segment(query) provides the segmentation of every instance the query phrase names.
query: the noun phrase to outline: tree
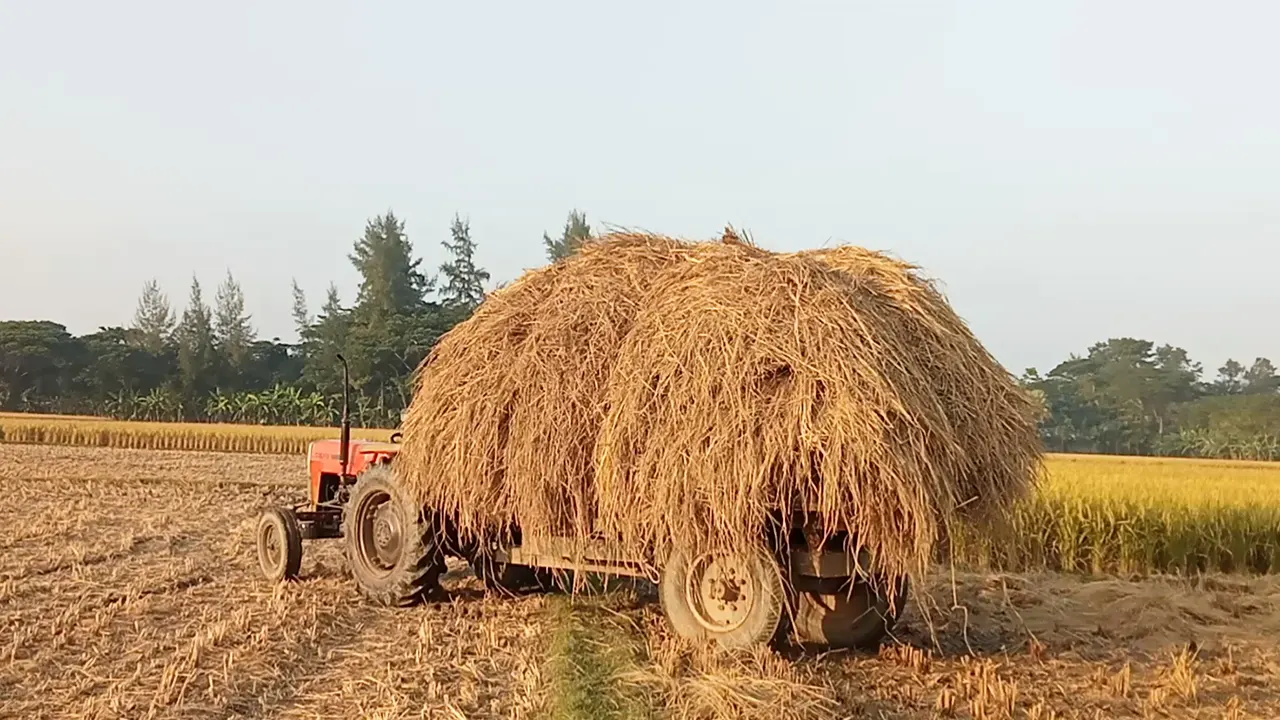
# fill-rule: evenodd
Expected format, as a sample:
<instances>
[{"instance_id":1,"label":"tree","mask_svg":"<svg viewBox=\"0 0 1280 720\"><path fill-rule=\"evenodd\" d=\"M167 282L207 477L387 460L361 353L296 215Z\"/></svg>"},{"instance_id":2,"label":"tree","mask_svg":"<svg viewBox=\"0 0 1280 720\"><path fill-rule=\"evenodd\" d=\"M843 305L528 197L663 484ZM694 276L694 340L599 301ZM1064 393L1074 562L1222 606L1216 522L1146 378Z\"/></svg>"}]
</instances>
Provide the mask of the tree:
<instances>
[{"instance_id":1,"label":"tree","mask_svg":"<svg viewBox=\"0 0 1280 720\"><path fill-rule=\"evenodd\" d=\"M412 258L412 246L404 231L404 223L390 211L385 215L376 217L367 223L364 234L356 243L350 259L362 277L355 305L364 320L383 319L420 310L425 304L425 295L433 290L434 281L418 271L421 260Z\"/></svg>"},{"instance_id":2,"label":"tree","mask_svg":"<svg viewBox=\"0 0 1280 720\"><path fill-rule=\"evenodd\" d=\"M175 329L175 316L167 297L160 289L157 280L153 279L146 283L136 309L133 325L139 346L153 353L161 353L172 337Z\"/></svg>"},{"instance_id":3,"label":"tree","mask_svg":"<svg viewBox=\"0 0 1280 720\"><path fill-rule=\"evenodd\" d=\"M475 266L474 261L475 242L470 238L469 221L464 222L455 215L451 228L451 240L441 243L454 259L441 265L441 273L446 281L441 291L442 299L446 307L465 309L468 313L482 302L485 294L484 284L491 277L488 272Z\"/></svg>"},{"instance_id":4,"label":"tree","mask_svg":"<svg viewBox=\"0 0 1280 720\"><path fill-rule=\"evenodd\" d=\"M70 374L79 358L81 347L62 325L47 321L0 321L0 409L10 410L41 411L59 410L58 403L70 394Z\"/></svg>"},{"instance_id":5,"label":"tree","mask_svg":"<svg viewBox=\"0 0 1280 720\"><path fill-rule=\"evenodd\" d=\"M202 299L202 292L197 278L193 277L188 303L176 331L181 385L189 401L203 396L213 387L212 376L216 368L217 357L211 311Z\"/></svg>"},{"instance_id":6,"label":"tree","mask_svg":"<svg viewBox=\"0 0 1280 720\"><path fill-rule=\"evenodd\" d=\"M303 353L306 359L302 376L314 387L327 394L341 393L341 374L336 356L346 351L352 322L352 313L341 306L340 298L337 286L331 283L327 289L326 300L314 322L303 331Z\"/></svg>"},{"instance_id":7,"label":"tree","mask_svg":"<svg viewBox=\"0 0 1280 720\"><path fill-rule=\"evenodd\" d=\"M75 378L79 391L95 410L104 408L108 399L123 394L141 394L169 384L175 373L176 359L172 350L167 348L159 355L130 343L131 331L117 327L103 327L99 331L79 338L85 349L86 361L78 371Z\"/></svg>"},{"instance_id":8,"label":"tree","mask_svg":"<svg viewBox=\"0 0 1280 720\"><path fill-rule=\"evenodd\" d=\"M1213 391L1218 394L1228 395L1242 392L1244 385L1243 379L1246 369L1238 362L1233 359L1228 359L1224 365L1218 369L1218 375L1212 386Z\"/></svg>"},{"instance_id":9,"label":"tree","mask_svg":"<svg viewBox=\"0 0 1280 720\"><path fill-rule=\"evenodd\" d=\"M1280 379L1277 375L1277 370L1270 360L1259 356L1247 371L1243 373L1243 392L1253 395L1274 394L1280 389Z\"/></svg>"},{"instance_id":10,"label":"tree","mask_svg":"<svg viewBox=\"0 0 1280 720\"><path fill-rule=\"evenodd\" d=\"M257 340L248 348L249 360L241 375L241 385L246 389L259 390L281 384L292 385L297 384L302 377L304 360L294 353L292 346L274 340Z\"/></svg>"},{"instance_id":11,"label":"tree","mask_svg":"<svg viewBox=\"0 0 1280 720\"><path fill-rule=\"evenodd\" d=\"M434 289L435 279L424 276L419 270L420 260L414 259L412 245L404 232L404 223L389 212L368 223L363 237L357 241L351 259L362 279L355 306L344 317L342 342L350 367L352 385L357 389L361 421L381 423L393 422L408 397L404 390L406 379L456 313L427 300L427 294ZM318 388L337 387L329 371L319 365L333 361L330 343L316 343L323 353L317 357L307 356Z\"/></svg>"},{"instance_id":12,"label":"tree","mask_svg":"<svg viewBox=\"0 0 1280 720\"><path fill-rule=\"evenodd\" d=\"M216 297L215 324L215 338L218 349L229 367L238 371L242 371L248 358L249 349L256 338L255 332L251 324L251 317L246 313L243 292L228 269L226 278L218 290Z\"/></svg>"},{"instance_id":13,"label":"tree","mask_svg":"<svg viewBox=\"0 0 1280 720\"><path fill-rule=\"evenodd\" d=\"M591 230L584 213L575 210L570 212L561 236L555 240L544 232L543 239L548 258L553 262L566 258L578 251L591 237Z\"/></svg>"},{"instance_id":14,"label":"tree","mask_svg":"<svg viewBox=\"0 0 1280 720\"><path fill-rule=\"evenodd\" d=\"M1196 399L1201 367L1190 360L1185 350L1167 345L1156 347L1151 342L1132 338L1114 338L1091 346L1086 357L1073 357L1057 366L1036 388L1044 390L1051 417L1045 430L1051 429L1060 449L1133 453L1154 452L1169 429L1173 426L1176 406Z\"/></svg>"},{"instance_id":15,"label":"tree","mask_svg":"<svg viewBox=\"0 0 1280 720\"><path fill-rule=\"evenodd\" d=\"M1148 401L1159 425L1158 434L1163 435L1172 415L1172 410L1176 405L1192 401L1199 396L1200 378L1203 372L1202 364L1191 361L1185 349L1165 344L1156 348L1154 352L1154 363L1157 374L1156 381Z\"/></svg>"},{"instance_id":16,"label":"tree","mask_svg":"<svg viewBox=\"0 0 1280 720\"><path fill-rule=\"evenodd\" d=\"M313 319L310 314L308 308L305 294L297 283L296 279L292 279L292 315L296 329L300 338L305 334L307 328L311 326Z\"/></svg>"}]
</instances>

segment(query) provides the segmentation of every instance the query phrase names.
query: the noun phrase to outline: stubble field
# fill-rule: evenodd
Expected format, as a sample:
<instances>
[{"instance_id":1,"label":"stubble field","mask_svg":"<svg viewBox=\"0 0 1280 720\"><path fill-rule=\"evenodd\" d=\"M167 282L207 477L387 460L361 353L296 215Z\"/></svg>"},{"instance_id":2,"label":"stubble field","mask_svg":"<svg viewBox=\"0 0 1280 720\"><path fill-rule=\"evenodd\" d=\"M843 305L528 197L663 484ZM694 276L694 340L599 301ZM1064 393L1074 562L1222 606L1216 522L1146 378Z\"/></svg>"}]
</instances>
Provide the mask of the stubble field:
<instances>
[{"instance_id":1,"label":"stubble field","mask_svg":"<svg viewBox=\"0 0 1280 720\"><path fill-rule=\"evenodd\" d=\"M301 499L306 478L301 456L0 444L0 479L9 496L0 506L0 717L181 718L267 717L476 718L590 717L1035 718L1280 718L1280 581L1273 576L1209 574L1190 579L1066 575L1051 573L940 573L916 593L895 638L877 655L835 653L819 657L787 649L732 656L689 646L668 635L649 588L631 586L600 597L573 598L556 594L506 598L486 596L465 568L454 566L446 580L448 597L424 607L389 611L362 603L350 585L336 541L307 543L301 581L273 587L259 578L251 545L254 522L262 507Z\"/></svg>"}]
</instances>

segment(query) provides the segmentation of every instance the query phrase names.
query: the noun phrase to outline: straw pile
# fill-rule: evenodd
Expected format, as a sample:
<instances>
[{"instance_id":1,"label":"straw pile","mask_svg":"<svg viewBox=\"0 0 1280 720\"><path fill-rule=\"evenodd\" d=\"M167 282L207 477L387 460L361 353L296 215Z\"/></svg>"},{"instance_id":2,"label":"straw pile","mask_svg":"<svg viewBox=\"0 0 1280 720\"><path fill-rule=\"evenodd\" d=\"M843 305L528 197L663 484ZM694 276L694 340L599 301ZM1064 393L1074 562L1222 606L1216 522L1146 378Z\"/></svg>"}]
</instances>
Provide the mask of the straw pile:
<instances>
[{"instance_id":1,"label":"straw pile","mask_svg":"<svg viewBox=\"0 0 1280 720\"><path fill-rule=\"evenodd\" d=\"M846 527L891 576L921 574L953 519L1001 517L1028 489L1041 458L1031 404L1008 373L990 356L936 290L907 264L857 247L783 254L756 248L729 231L720 242L690 243L660 236L620 233L598 239L567 260L535 270L490 296L471 318L443 337L418 372L417 391L405 419L399 473L424 502L455 517L464 536L487 540L518 525L524 534L613 538L628 552L661 554L673 545L698 550L741 550L762 543L770 511L816 513L826 527Z\"/></svg>"}]
</instances>

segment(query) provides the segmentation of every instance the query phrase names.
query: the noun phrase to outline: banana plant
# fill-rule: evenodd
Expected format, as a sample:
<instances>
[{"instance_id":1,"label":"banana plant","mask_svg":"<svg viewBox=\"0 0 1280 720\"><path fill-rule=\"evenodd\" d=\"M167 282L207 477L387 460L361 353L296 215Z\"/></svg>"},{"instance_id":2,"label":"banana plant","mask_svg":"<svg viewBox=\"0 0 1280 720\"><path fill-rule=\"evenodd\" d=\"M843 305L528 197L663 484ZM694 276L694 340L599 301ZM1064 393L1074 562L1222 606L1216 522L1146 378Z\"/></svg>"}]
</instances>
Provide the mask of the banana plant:
<instances>
[{"instance_id":1,"label":"banana plant","mask_svg":"<svg viewBox=\"0 0 1280 720\"><path fill-rule=\"evenodd\" d=\"M210 393L205 405L205 414L211 421L221 423L226 422L232 418L234 412L233 407L233 396L218 390Z\"/></svg>"}]
</instances>

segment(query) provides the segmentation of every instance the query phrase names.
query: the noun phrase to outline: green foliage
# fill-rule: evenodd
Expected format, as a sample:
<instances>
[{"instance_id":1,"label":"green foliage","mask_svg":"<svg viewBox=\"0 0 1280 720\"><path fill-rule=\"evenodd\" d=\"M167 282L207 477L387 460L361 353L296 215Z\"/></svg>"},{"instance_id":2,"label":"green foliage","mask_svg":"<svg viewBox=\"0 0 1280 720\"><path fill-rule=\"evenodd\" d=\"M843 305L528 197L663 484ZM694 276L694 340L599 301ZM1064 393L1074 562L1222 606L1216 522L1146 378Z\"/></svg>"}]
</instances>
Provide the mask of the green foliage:
<instances>
[{"instance_id":1,"label":"green foliage","mask_svg":"<svg viewBox=\"0 0 1280 720\"><path fill-rule=\"evenodd\" d=\"M553 239L544 232L543 240L548 259L554 262L572 255L591 237L591 230L584 213L575 210L570 212L560 238Z\"/></svg>"},{"instance_id":2,"label":"green foliage","mask_svg":"<svg viewBox=\"0 0 1280 720\"><path fill-rule=\"evenodd\" d=\"M443 303L448 308L472 311L482 302L485 296L484 284L490 279L489 272L476 267L474 260L475 243L471 240L469 222L465 222L455 216L451 229L451 240L441 243L454 259L441 265L441 273L446 280L441 292Z\"/></svg>"},{"instance_id":3,"label":"green foliage","mask_svg":"<svg viewBox=\"0 0 1280 720\"><path fill-rule=\"evenodd\" d=\"M246 312L244 296L240 286L229 271L216 296L214 333L218 351L225 365L233 371L240 371L247 361L250 347L256 338L250 315Z\"/></svg>"},{"instance_id":4,"label":"green foliage","mask_svg":"<svg viewBox=\"0 0 1280 720\"><path fill-rule=\"evenodd\" d=\"M412 246L405 232L405 223L388 210L386 215L378 216L368 222L363 236L356 242L350 259L362 276L356 306L369 320L411 313L423 309L425 295L434 289L434 280L426 277L418 270L422 260L412 258Z\"/></svg>"},{"instance_id":5,"label":"green foliage","mask_svg":"<svg viewBox=\"0 0 1280 720\"><path fill-rule=\"evenodd\" d=\"M1202 366L1190 360L1184 349L1131 338L1117 338L1092 345L1085 356L1072 356L1042 377L1032 368L1021 379L1026 388L1041 397L1046 412L1041 421L1042 435L1048 448L1055 451L1268 459L1275 458L1273 438L1280 438L1280 403L1273 365L1260 357L1249 371L1236 361L1226 362L1213 383L1201 383Z\"/></svg>"},{"instance_id":6,"label":"green foliage","mask_svg":"<svg viewBox=\"0 0 1280 720\"><path fill-rule=\"evenodd\" d=\"M305 294L297 283L296 279L291 280L292 303L291 314L300 338L312 324L313 319L309 312Z\"/></svg>"},{"instance_id":7,"label":"green foliage","mask_svg":"<svg viewBox=\"0 0 1280 720\"><path fill-rule=\"evenodd\" d=\"M110 398L118 398L121 394L145 392L168 385L177 374L177 356L172 348L163 348L158 354L145 349L130 339L136 335L136 331L113 327L80 337L78 341L84 347L83 362L77 364L72 373L78 396L88 403L90 408L104 408Z\"/></svg>"},{"instance_id":8,"label":"green foliage","mask_svg":"<svg viewBox=\"0 0 1280 720\"><path fill-rule=\"evenodd\" d=\"M170 340L176 327L176 318L165 293L159 288L158 281L152 279L145 284L135 314L133 328L136 332L134 338L139 346L153 353L161 353Z\"/></svg>"},{"instance_id":9,"label":"green foliage","mask_svg":"<svg viewBox=\"0 0 1280 720\"><path fill-rule=\"evenodd\" d=\"M1273 394L1280 390L1280 380L1275 367L1269 359L1260 357L1256 359L1249 369L1243 375L1243 392L1250 394L1261 395Z\"/></svg>"},{"instance_id":10,"label":"green foliage","mask_svg":"<svg viewBox=\"0 0 1280 720\"><path fill-rule=\"evenodd\" d=\"M1244 385L1243 378L1246 370L1240 363L1233 359L1228 359L1224 365L1218 370L1218 377L1213 384L1213 389L1216 393L1224 395L1237 394L1243 391Z\"/></svg>"},{"instance_id":11,"label":"green foliage","mask_svg":"<svg viewBox=\"0 0 1280 720\"><path fill-rule=\"evenodd\" d=\"M49 407L48 403L70 390L66 369L74 362L79 350L64 326L49 321L0 321L0 410L41 410Z\"/></svg>"},{"instance_id":12,"label":"green foliage","mask_svg":"<svg viewBox=\"0 0 1280 720\"><path fill-rule=\"evenodd\" d=\"M204 303L198 279L193 277L188 304L175 333L180 371L180 384L187 398L194 399L208 390L214 381L218 369L212 316L209 307Z\"/></svg>"},{"instance_id":13,"label":"green foliage","mask_svg":"<svg viewBox=\"0 0 1280 720\"><path fill-rule=\"evenodd\" d=\"M337 355L344 352L351 323L350 313L342 308L337 287L331 283L327 290L326 301L314 323L303 329L301 351L304 361L303 379L310 385L330 394L341 393L341 373Z\"/></svg>"}]
</instances>

